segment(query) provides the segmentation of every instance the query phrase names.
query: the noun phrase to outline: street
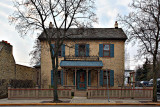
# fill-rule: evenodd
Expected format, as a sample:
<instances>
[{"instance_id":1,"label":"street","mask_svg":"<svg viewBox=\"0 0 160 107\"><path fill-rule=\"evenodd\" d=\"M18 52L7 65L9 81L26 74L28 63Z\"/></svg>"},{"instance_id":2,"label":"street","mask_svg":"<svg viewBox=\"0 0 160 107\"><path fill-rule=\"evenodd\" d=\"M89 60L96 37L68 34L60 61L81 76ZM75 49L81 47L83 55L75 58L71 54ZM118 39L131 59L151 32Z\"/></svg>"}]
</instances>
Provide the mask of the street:
<instances>
[{"instance_id":1,"label":"street","mask_svg":"<svg viewBox=\"0 0 160 107\"><path fill-rule=\"evenodd\" d=\"M114 104L113 106L112 105L108 105L108 106L93 106L93 105L90 105L90 106L78 106L78 105L75 105L75 106L70 106L70 105L67 106L66 104L65 106L54 106L54 107L109 107L112 106L112 107L159 107L159 106L153 106L153 105L144 105L144 106L141 105L117 105L115 106ZM51 107L51 106L23 106L23 107ZM19 106L1 106L1 107L19 107ZM52 107L53 107L53 106Z\"/></svg>"}]
</instances>

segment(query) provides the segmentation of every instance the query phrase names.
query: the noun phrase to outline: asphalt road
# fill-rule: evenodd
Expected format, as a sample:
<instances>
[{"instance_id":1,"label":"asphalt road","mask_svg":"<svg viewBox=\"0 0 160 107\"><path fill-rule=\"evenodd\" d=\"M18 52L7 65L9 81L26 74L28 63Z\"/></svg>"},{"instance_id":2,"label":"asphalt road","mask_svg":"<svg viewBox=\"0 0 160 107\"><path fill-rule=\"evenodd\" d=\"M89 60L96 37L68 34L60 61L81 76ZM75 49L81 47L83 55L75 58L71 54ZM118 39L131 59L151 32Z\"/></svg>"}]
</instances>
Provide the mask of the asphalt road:
<instances>
[{"instance_id":1,"label":"asphalt road","mask_svg":"<svg viewBox=\"0 0 160 107\"><path fill-rule=\"evenodd\" d=\"M115 106L110 105L106 106L92 106L94 105L86 106L81 106L75 105L77 106L64 105L66 106L22 106L25 107L159 107L159 106L145 105L146 106L139 105L135 106L137 105L121 105L117 106L113 105ZM3 107L20 107L18 106L0 106Z\"/></svg>"}]
</instances>

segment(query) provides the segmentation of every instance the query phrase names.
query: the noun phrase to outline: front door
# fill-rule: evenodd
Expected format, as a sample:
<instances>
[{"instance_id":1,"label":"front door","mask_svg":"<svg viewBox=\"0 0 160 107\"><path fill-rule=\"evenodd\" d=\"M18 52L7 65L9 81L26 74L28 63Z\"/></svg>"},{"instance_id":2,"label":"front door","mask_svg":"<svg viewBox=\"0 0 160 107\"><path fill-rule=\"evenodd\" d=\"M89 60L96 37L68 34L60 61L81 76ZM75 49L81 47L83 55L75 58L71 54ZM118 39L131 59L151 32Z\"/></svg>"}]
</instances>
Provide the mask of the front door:
<instances>
[{"instance_id":1,"label":"front door","mask_svg":"<svg viewBox=\"0 0 160 107\"><path fill-rule=\"evenodd\" d=\"M84 70L78 70L77 75L77 89L81 90L86 89L86 71Z\"/></svg>"}]
</instances>

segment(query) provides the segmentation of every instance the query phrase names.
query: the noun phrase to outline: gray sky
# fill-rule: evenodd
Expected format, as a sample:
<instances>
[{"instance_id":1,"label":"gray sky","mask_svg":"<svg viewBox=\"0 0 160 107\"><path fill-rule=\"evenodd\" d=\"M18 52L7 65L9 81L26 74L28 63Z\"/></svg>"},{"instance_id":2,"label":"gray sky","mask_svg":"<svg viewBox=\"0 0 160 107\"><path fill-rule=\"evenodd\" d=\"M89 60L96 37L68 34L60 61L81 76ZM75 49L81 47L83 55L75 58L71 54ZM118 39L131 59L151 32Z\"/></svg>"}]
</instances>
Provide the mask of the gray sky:
<instances>
[{"instance_id":1,"label":"gray sky","mask_svg":"<svg viewBox=\"0 0 160 107\"><path fill-rule=\"evenodd\" d=\"M34 44L34 40L36 39L37 35L27 36L22 38L15 29L15 27L14 25L10 25L8 21L8 16L12 14L14 11L12 0L1 0L0 3L0 41L5 40L12 44L13 46L13 54L17 64L20 64L30 66L29 64L30 60L29 53L31 51ZM130 9L128 8L128 4L132 1L130 0L96 0L96 12L98 19L99 23L94 25L94 27L105 28L113 28L116 20L117 14L125 15L129 13ZM134 56L135 54L136 56L136 47L132 47L131 45L127 45L126 48L130 55L130 69L134 69L136 65L141 64L142 64L142 61L136 62L135 63Z\"/></svg>"}]
</instances>

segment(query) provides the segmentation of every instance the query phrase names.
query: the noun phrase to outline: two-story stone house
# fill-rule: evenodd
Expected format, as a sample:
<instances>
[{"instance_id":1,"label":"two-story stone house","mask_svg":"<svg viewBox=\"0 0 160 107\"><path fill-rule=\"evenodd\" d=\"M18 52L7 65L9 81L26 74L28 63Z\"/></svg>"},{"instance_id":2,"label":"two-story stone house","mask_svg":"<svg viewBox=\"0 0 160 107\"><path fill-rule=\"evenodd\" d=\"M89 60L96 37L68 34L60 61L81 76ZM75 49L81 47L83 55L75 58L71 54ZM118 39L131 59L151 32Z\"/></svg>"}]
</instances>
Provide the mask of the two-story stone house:
<instances>
[{"instance_id":1,"label":"two-story stone house","mask_svg":"<svg viewBox=\"0 0 160 107\"><path fill-rule=\"evenodd\" d=\"M58 53L59 57L58 80L59 87L68 87L73 89L74 91L79 90L85 90L89 88L90 87L95 88L106 87L107 83L107 76L106 72L108 72L109 86L110 88L114 87L118 87L119 84L123 82L122 78L120 81L119 77L124 75L124 51L125 41L127 37L121 28L87 28L86 30L85 28L83 34L77 35L71 35L67 38L65 39L61 48ZM42 88L48 88L48 87L53 85L53 75L51 59L49 48L44 33L42 32L42 33L39 37L40 42L41 40L41 78ZM73 28L72 28L68 30L70 31L75 31L79 29ZM55 38L52 38L52 44L54 47L54 42Z\"/></svg>"}]
</instances>

